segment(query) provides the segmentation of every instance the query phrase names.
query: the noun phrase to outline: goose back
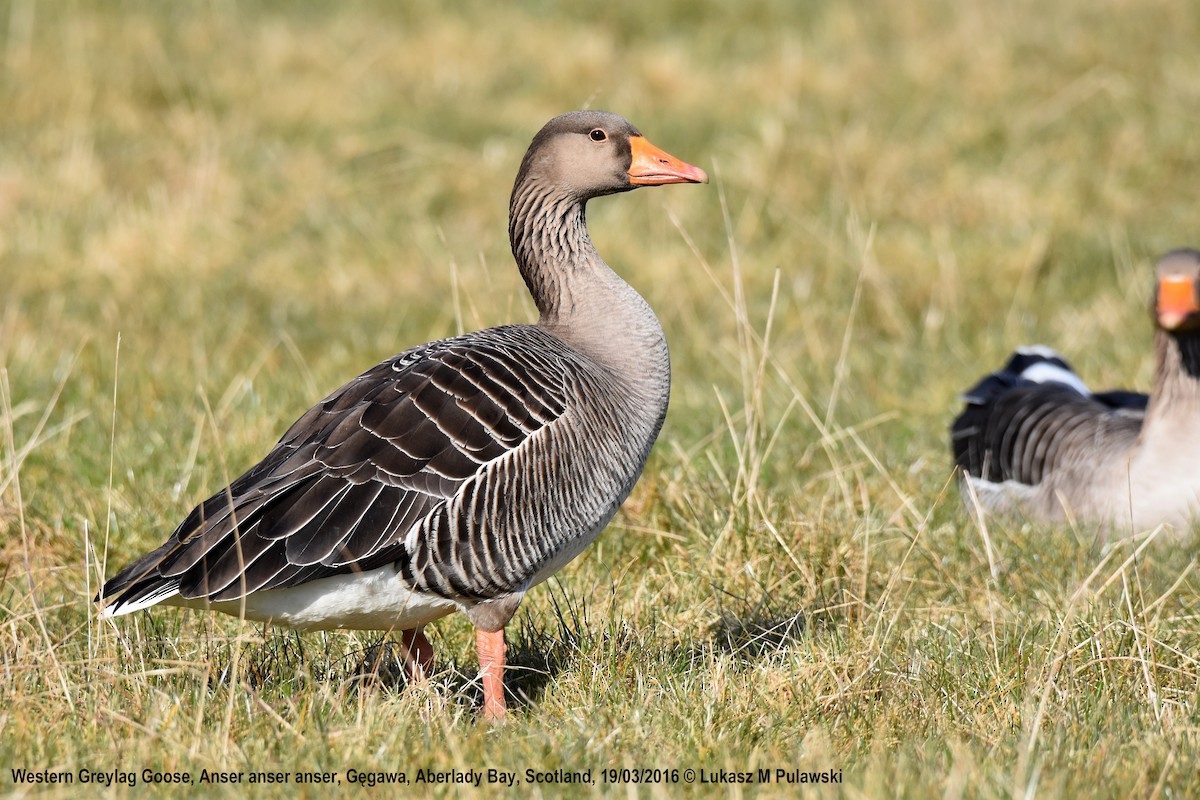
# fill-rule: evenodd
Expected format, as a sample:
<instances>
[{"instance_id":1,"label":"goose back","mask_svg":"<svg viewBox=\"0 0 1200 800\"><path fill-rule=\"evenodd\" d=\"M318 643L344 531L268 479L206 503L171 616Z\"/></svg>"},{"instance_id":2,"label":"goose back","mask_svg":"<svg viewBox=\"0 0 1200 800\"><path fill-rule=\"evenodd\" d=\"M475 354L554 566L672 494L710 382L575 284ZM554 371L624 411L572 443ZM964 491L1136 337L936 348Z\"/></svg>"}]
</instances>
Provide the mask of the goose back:
<instances>
[{"instance_id":1,"label":"goose back","mask_svg":"<svg viewBox=\"0 0 1200 800\"><path fill-rule=\"evenodd\" d=\"M541 327L513 324L417 347L382 363L343 386L299 419L262 462L198 506L160 547L119 572L109 584L130 586L110 609L168 596L218 603L338 575L392 566L409 586L468 606L523 592L581 550L611 518L636 481L665 415L665 403L650 407L613 374Z\"/></svg>"},{"instance_id":2,"label":"goose back","mask_svg":"<svg viewBox=\"0 0 1200 800\"><path fill-rule=\"evenodd\" d=\"M1148 396L1132 392L1091 393L1060 354L1041 346L1015 351L1003 369L984 378L962 397L966 405L951 427L951 444L957 466L971 485L970 503L978 501L987 510L1010 510L1014 505L1043 518L1060 518L1065 509L1107 508L1115 498L1111 496L1129 462L1123 457L1138 440L1145 420Z\"/></svg>"}]
</instances>

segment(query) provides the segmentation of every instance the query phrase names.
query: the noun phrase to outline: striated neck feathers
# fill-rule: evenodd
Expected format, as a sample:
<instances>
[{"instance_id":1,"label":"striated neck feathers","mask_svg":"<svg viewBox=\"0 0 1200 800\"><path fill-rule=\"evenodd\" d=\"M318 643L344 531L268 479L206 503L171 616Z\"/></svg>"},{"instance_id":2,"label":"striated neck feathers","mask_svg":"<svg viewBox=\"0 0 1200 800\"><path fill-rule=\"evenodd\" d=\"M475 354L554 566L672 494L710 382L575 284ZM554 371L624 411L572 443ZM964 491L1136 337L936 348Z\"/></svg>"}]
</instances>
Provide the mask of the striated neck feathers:
<instances>
[{"instance_id":1,"label":"striated neck feathers","mask_svg":"<svg viewBox=\"0 0 1200 800\"><path fill-rule=\"evenodd\" d=\"M586 224L586 201L527 174L523 169L513 190L510 203L509 236L514 259L539 311L541 324L554 324L561 318L574 316L580 311L576 292L577 284L588 283L589 274L608 270L591 241Z\"/></svg>"},{"instance_id":2,"label":"striated neck feathers","mask_svg":"<svg viewBox=\"0 0 1200 800\"><path fill-rule=\"evenodd\" d=\"M587 198L523 169L517 178L510 205L509 237L515 259L540 313L539 324L598 363L607 366L622 383L652 405L664 407L670 383L669 357L664 333L650 306L632 287L611 270L597 252L587 231L585 208Z\"/></svg>"}]
</instances>

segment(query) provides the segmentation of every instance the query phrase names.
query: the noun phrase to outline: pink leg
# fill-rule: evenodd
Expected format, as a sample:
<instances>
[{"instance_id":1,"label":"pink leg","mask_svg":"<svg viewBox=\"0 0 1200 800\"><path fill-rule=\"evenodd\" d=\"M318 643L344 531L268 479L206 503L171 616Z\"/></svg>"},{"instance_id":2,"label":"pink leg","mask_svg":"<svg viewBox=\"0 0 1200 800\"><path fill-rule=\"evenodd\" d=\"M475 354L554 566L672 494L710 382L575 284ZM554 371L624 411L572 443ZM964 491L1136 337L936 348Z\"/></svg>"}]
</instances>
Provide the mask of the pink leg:
<instances>
[{"instance_id":1,"label":"pink leg","mask_svg":"<svg viewBox=\"0 0 1200 800\"><path fill-rule=\"evenodd\" d=\"M423 633L423 628L415 628L402 631L402 640L406 673L410 681L423 680L431 671L433 660L433 647Z\"/></svg>"},{"instance_id":2,"label":"pink leg","mask_svg":"<svg viewBox=\"0 0 1200 800\"><path fill-rule=\"evenodd\" d=\"M477 630L477 648L480 664L482 681L484 690L483 719L489 722L501 721L506 715L503 678L505 668L506 648L503 629L494 632Z\"/></svg>"}]
</instances>

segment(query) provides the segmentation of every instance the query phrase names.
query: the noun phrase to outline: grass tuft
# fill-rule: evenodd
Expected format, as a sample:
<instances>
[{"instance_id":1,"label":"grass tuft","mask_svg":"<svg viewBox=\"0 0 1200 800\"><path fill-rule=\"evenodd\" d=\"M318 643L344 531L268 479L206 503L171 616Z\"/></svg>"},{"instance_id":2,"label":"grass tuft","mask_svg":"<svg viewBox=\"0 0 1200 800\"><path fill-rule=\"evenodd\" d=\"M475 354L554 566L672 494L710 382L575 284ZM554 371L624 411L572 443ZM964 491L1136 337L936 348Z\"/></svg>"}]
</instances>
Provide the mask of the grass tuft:
<instances>
[{"instance_id":1,"label":"grass tuft","mask_svg":"<svg viewBox=\"0 0 1200 800\"><path fill-rule=\"evenodd\" d=\"M0 0L0 590L0 767L61 770L371 770L649 767L842 770L841 785L742 787L761 796L1182 797L1200 795L1200 608L1194 538L1162 531L1110 542L1085 526L971 521L956 494L946 436L959 394L1021 343L1059 348L1092 386L1147 389L1151 376L1148 276L1153 257L1194 237L1200 14L1187 2L1058 2L876 4L617 0L592 9L486 4L75 4L68 15L29 0ZM653 190L591 204L588 221L599 250L655 307L670 340L674 378L669 418L643 478L613 524L582 557L528 596L509 632L513 721L497 732L475 724L480 695L471 629L455 617L429 627L438 665L429 679L407 686L390 637L343 632L301 635L168 608L103 622L90 602L102 577L161 541L192 506L256 461L299 414L343 381L407 346L469 329L534 317L504 238L508 190L529 137L551 115L586 105L625 113L658 145L710 171L712 186ZM658 784L653 795L738 789ZM257 794L306 793L292 784Z\"/></svg>"}]
</instances>

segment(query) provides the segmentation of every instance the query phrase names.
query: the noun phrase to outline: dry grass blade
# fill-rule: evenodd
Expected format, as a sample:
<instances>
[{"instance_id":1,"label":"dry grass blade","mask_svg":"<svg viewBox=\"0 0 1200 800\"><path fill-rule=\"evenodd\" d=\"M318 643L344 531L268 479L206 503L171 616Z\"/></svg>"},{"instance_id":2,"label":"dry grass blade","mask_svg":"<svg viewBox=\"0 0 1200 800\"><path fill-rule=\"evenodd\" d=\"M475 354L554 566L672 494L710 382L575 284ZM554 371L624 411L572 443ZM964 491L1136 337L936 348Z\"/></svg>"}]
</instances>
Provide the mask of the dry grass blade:
<instances>
[{"instance_id":1,"label":"dry grass blade","mask_svg":"<svg viewBox=\"0 0 1200 800\"><path fill-rule=\"evenodd\" d=\"M1186 2L840 3L608 3L600 7L415 4L74 4L69 15L14 0L0 5L0 294L0 762L24 769L252 769L366 771L568 769L841 770L841 785L602 784L583 792L828 797L1200 797L1200 586L1193 534L1154 531L1107 543L1083 519L1048 527L995 517L972 521L951 472L946 433L960 394L1019 345L1043 342L1065 353L1093 385L1144 389L1152 380L1142 276L1155 252L1193 242L1199 16ZM672 348L672 407L642 480L610 529L552 582L527 593L510 639L512 722L501 732L476 727L476 662L469 626L451 617L430 626L438 668L419 686L357 669L376 638L347 632L289 634L168 607L102 622L90 601L106 572L158 544L191 508L261 457L291 421L348 379L406 347L468 329L534 318L504 233L510 183L530 133L553 114L587 104L627 114L655 143L711 171L713 185L590 203L589 227L600 252L655 308ZM269 798L309 792L295 783L249 790ZM553 795L563 787L521 784L512 793Z\"/></svg>"}]
</instances>

